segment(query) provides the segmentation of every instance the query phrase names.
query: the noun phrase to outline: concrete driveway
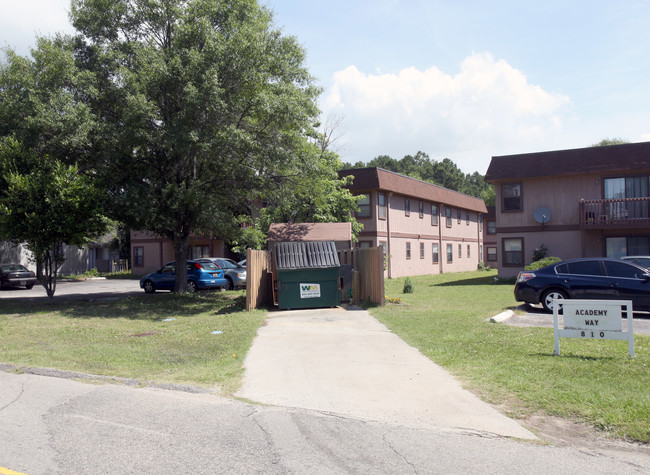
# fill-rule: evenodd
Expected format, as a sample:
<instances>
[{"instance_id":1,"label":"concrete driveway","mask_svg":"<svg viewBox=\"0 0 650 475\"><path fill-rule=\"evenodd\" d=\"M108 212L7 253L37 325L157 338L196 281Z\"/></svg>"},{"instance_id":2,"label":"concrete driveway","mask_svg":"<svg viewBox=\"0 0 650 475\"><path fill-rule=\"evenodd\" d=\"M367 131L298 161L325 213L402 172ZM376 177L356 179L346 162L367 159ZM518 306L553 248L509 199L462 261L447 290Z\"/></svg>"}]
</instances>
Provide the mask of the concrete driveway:
<instances>
[{"instance_id":1,"label":"concrete driveway","mask_svg":"<svg viewBox=\"0 0 650 475\"><path fill-rule=\"evenodd\" d=\"M299 310L270 313L265 326L261 327L245 362L245 378L236 396L265 404L308 409L367 420L390 423L411 427L441 428L525 439L536 439L532 433L488 404L462 388L461 384L449 374L402 340L364 310L352 307L329 309Z\"/></svg>"}]
</instances>

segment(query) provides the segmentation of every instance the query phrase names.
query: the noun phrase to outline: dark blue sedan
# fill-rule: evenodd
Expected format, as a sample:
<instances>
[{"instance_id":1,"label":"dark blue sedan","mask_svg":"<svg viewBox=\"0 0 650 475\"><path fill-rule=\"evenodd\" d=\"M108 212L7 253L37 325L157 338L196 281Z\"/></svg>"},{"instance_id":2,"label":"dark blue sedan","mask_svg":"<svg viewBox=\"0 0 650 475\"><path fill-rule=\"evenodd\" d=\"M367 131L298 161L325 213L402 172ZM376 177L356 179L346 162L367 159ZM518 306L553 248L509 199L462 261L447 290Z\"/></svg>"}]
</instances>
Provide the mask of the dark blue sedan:
<instances>
[{"instance_id":1,"label":"dark blue sedan","mask_svg":"<svg viewBox=\"0 0 650 475\"><path fill-rule=\"evenodd\" d=\"M187 263L187 291L194 292L198 290L220 288L227 287L228 283L223 274L222 270L218 268L215 264L188 260ZM140 281L140 286L147 293L153 293L157 290L174 290L176 275L176 265L174 261L166 264L160 269L143 277Z\"/></svg>"},{"instance_id":2,"label":"dark blue sedan","mask_svg":"<svg viewBox=\"0 0 650 475\"><path fill-rule=\"evenodd\" d=\"M626 261L610 258L586 258L560 262L534 271L523 271L519 273L514 290L515 300L533 304L541 303L546 311L553 312L553 299L561 300L570 298L581 299L632 300L634 310L650 311L650 276L648 269Z\"/></svg>"}]
</instances>

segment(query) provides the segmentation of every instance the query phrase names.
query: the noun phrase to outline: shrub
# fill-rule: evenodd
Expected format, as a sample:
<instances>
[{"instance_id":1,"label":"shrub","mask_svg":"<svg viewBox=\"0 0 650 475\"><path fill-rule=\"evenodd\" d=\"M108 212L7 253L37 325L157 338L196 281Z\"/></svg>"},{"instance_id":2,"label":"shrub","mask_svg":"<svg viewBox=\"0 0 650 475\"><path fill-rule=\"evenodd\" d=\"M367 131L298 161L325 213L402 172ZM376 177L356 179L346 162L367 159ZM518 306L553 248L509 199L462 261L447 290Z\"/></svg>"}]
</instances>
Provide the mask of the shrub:
<instances>
[{"instance_id":1,"label":"shrub","mask_svg":"<svg viewBox=\"0 0 650 475\"><path fill-rule=\"evenodd\" d=\"M491 270L491 268L488 264L487 266L483 261L479 261L477 269L480 271L487 271Z\"/></svg>"},{"instance_id":2,"label":"shrub","mask_svg":"<svg viewBox=\"0 0 650 475\"><path fill-rule=\"evenodd\" d=\"M533 262L524 268L528 271L533 271L561 261L561 259L557 257L551 257L547 257L537 261Z\"/></svg>"},{"instance_id":3,"label":"shrub","mask_svg":"<svg viewBox=\"0 0 650 475\"><path fill-rule=\"evenodd\" d=\"M544 244L540 244L539 248L534 249L533 253L533 257L532 261L534 262L542 260L546 258L548 249Z\"/></svg>"},{"instance_id":4,"label":"shrub","mask_svg":"<svg viewBox=\"0 0 650 475\"><path fill-rule=\"evenodd\" d=\"M413 285L409 277L406 277L405 281L404 282L403 293L413 293L414 289L413 290Z\"/></svg>"}]
</instances>

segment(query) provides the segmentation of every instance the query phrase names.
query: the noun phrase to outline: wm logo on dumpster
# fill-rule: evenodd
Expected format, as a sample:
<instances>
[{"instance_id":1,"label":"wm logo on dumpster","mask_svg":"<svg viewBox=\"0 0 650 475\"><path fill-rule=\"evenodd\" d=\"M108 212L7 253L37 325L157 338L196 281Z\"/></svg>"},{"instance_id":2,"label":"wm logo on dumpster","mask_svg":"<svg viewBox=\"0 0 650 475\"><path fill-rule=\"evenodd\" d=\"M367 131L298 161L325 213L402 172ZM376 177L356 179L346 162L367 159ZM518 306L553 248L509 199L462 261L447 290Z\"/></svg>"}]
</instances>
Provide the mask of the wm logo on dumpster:
<instances>
[{"instance_id":1,"label":"wm logo on dumpster","mask_svg":"<svg viewBox=\"0 0 650 475\"><path fill-rule=\"evenodd\" d=\"M321 297L321 293L320 284L310 283L299 283L300 291L300 298L317 298Z\"/></svg>"}]
</instances>

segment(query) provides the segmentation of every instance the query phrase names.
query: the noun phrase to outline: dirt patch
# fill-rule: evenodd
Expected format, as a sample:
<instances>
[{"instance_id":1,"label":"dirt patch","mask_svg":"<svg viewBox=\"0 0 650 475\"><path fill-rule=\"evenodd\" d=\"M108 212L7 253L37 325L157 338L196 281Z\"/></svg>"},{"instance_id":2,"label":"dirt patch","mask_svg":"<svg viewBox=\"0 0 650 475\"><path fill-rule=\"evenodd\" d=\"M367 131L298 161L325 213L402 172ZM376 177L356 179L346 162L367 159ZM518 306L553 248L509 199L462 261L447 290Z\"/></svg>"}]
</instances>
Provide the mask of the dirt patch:
<instances>
[{"instance_id":1,"label":"dirt patch","mask_svg":"<svg viewBox=\"0 0 650 475\"><path fill-rule=\"evenodd\" d=\"M650 461L650 445L628 442L612 438L588 424L577 422L539 412L530 415L519 417L519 422L533 431L537 436L555 446L579 448L588 452L599 453L609 455L625 456L631 460L637 460L646 464Z\"/></svg>"}]
</instances>

